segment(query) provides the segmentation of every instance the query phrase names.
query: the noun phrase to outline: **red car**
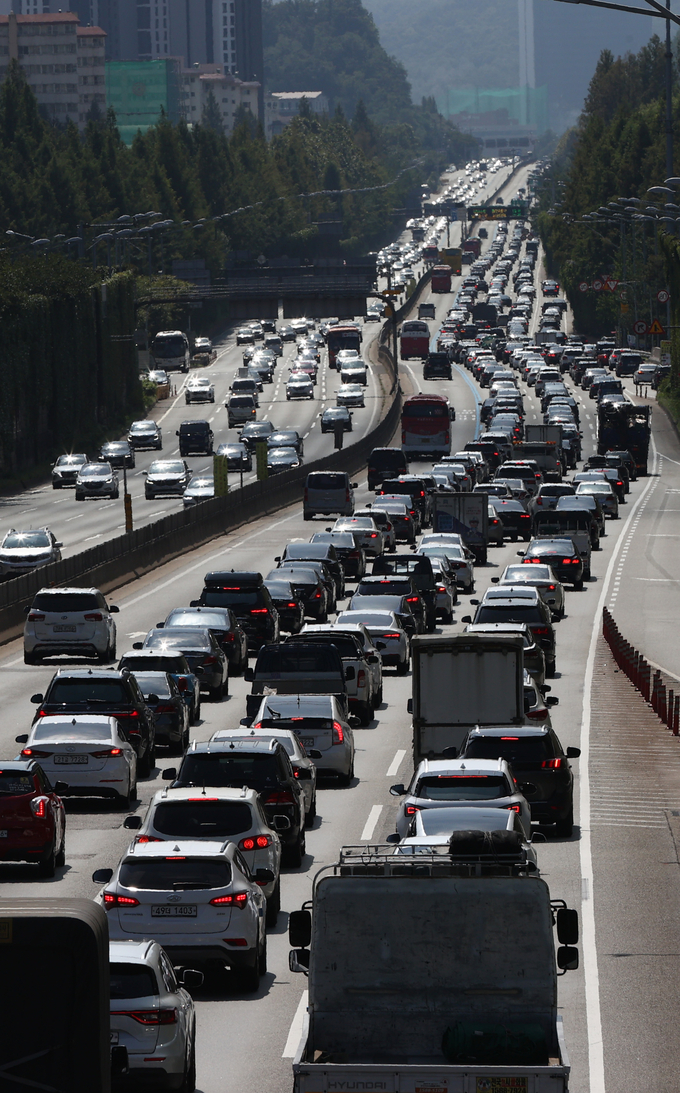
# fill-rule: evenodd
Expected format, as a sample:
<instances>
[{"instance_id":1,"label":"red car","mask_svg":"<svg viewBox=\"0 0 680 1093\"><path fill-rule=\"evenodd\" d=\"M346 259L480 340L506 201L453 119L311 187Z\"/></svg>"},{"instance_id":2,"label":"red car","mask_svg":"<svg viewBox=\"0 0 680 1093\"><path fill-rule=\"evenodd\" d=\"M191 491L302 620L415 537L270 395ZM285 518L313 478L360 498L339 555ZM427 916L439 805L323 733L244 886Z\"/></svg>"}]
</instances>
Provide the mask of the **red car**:
<instances>
[{"instance_id":1,"label":"red car","mask_svg":"<svg viewBox=\"0 0 680 1093\"><path fill-rule=\"evenodd\" d=\"M57 782L54 789L39 764L33 758L22 761L0 761L0 861L29 862L38 864L41 877L53 877L57 866L63 866L65 862L65 809L57 790L66 791L65 783Z\"/></svg>"}]
</instances>

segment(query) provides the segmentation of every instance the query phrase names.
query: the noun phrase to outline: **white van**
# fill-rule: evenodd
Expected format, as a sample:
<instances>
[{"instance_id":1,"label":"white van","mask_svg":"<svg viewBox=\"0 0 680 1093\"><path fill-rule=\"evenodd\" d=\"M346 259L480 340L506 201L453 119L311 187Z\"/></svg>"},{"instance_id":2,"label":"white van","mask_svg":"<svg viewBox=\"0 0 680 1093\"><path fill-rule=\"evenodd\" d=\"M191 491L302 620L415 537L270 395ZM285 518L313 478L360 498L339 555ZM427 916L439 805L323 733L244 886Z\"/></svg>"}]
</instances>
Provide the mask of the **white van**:
<instances>
[{"instance_id":1,"label":"white van","mask_svg":"<svg viewBox=\"0 0 680 1093\"><path fill-rule=\"evenodd\" d=\"M337 514L344 516L351 516L354 512L354 489L358 488L358 484L350 482L348 473L339 471L318 471L308 474L305 485L303 508L303 518L308 521L318 514L326 515Z\"/></svg>"}]
</instances>

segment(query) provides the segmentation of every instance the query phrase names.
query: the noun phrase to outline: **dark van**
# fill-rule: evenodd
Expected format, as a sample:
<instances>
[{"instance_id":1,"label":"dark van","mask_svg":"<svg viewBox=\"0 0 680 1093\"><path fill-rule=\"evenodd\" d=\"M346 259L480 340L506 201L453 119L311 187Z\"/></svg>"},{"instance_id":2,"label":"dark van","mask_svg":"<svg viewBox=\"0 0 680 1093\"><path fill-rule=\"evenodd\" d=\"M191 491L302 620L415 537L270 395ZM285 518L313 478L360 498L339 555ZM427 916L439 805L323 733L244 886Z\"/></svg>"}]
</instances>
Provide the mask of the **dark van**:
<instances>
[{"instance_id":1,"label":"dark van","mask_svg":"<svg viewBox=\"0 0 680 1093\"><path fill-rule=\"evenodd\" d=\"M184 456L197 454L204 455L213 455L214 434L208 421L183 421L176 433L179 439L179 456Z\"/></svg>"},{"instance_id":2,"label":"dark van","mask_svg":"<svg viewBox=\"0 0 680 1093\"><path fill-rule=\"evenodd\" d=\"M374 448L368 459L368 489L375 490L386 479L408 473L408 465L405 454L400 448Z\"/></svg>"}]
</instances>

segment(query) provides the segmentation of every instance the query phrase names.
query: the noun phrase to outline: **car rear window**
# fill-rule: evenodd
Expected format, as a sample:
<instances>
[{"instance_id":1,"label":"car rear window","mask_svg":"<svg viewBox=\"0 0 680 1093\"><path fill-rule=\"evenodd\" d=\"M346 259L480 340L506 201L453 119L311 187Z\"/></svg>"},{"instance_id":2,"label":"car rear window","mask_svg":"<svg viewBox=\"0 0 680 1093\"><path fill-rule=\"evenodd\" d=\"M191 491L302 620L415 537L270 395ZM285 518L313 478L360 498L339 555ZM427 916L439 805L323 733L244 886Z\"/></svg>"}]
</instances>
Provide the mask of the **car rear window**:
<instances>
[{"instance_id":1,"label":"car rear window","mask_svg":"<svg viewBox=\"0 0 680 1093\"><path fill-rule=\"evenodd\" d=\"M441 775L427 775L418 780L414 796L429 800L488 800L510 795L512 790L503 774L482 774L478 775L456 774L443 774Z\"/></svg>"},{"instance_id":2,"label":"car rear window","mask_svg":"<svg viewBox=\"0 0 680 1093\"><path fill-rule=\"evenodd\" d=\"M163 630L161 634L155 633L148 645L162 645L163 647L176 648L183 651L188 650L210 650L212 646L208 634L200 630L189 631L171 628Z\"/></svg>"},{"instance_id":3,"label":"car rear window","mask_svg":"<svg viewBox=\"0 0 680 1093\"><path fill-rule=\"evenodd\" d=\"M261 601L261 593L256 589L244 589L235 588L231 589L205 589L202 595L202 603L208 606L220 606L238 609L239 607L248 608L257 606Z\"/></svg>"},{"instance_id":4,"label":"car rear window","mask_svg":"<svg viewBox=\"0 0 680 1093\"><path fill-rule=\"evenodd\" d=\"M34 780L32 775L28 773L15 771L0 771L0 797L18 796L34 792Z\"/></svg>"},{"instance_id":5,"label":"car rear window","mask_svg":"<svg viewBox=\"0 0 680 1093\"><path fill-rule=\"evenodd\" d=\"M538 606L518 604L514 605L495 606L490 604L480 606L475 622L483 623L490 622L505 622L542 623L545 621Z\"/></svg>"},{"instance_id":6,"label":"car rear window","mask_svg":"<svg viewBox=\"0 0 680 1093\"><path fill-rule=\"evenodd\" d=\"M180 786L236 787L247 786L259 792L277 785L279 780L277 757L272 753L240 753L235 751L227 753L193 754L187 755L180 769L177 782Z\"/></svg>"},{"instance_id":7,"label":"car rear window","mask_svg":"<svg viewBox=\"0 0 680 1093\"><path fill-rule=\"evenodd\" d=\"M554 757L555 750L549 736L545 735L526 737L482 737L471 739L465 749L465 757L489 759L501 758L511 763L515 762L520 765L529 762L541 762Z\"/></svg>"},{"instance_id":8,"label":"car rear window","mask_svg":"<svg viewBox=\"0 0 680 1093\"><path fill-rule=\"evenodd\" d=\"M125 668L135 673L151 671L173 672L179 674L185 674L190 671L183 655L163 654L159 653L158 655L139 657L132 655L121 658L120 667Z\"/></svg>"},{"instance_id":9,"label":"car rear window","mask_svg":"<svg viewBox=\"0 0 680 1093\"><path fill-rule=\"evenodd\" d=\"M134 673L143 696L147 698L149 694L155 694L161 697L167 698L174 693L169 682L169 678L166 673L160 673L142 672L141 671Z\"/></svg>"},{"instance_id":10,"label":"car rear window","mask_svg":"<svg viewBox=\"0 0 680 1093\"><path fill-rule=\"evenodd\" d=\"M406 468L406 460L402 452L396 449L394 450L374 450L369 457L368 463L371 468L380 469L384 468L392 470Z\"/></svg>"},{"instance_id":11,"label":"car rear window","mask_svg":"<svg viewBox=\"0 0 680 1093\"><path fill-rule=\"evenodd\" d=\"M308 475L306 485L308 489L325 490L332 490L343 489L347 487L347 476L343 473L318 472Z\"/></svg>"},{"instance_id":12,"label":"car rear window","mask_svg":"<svg viewBox=\"0 0 680 1093\"><path fill-rule=\"evenodd\" d=\"M159 832L170 837L185 838L228 838L248 830L252 827L252 816L250 806L242 802L220 801L213 801L207 799L195 801L173 801L159 804L153 816L153 826Z\"/></svg>"},{"instance_id":13,"label":"car rear window","mask_svg":"<svg viewBox=\"0 0 680 1093\"><path fill-rule=\"evenodd\" d=\"M341 657L346 658L356 658L361 655L353 638L337 634L334 634L324 637L314 633L304 636L306 640L322 644L333 645L338 651Z\"/></svg>"},{"instance_id":14,"label":"car rear window","mask_svg":"<svg viewBox=\"0 0 680 1093\"><path fill-rule=\"evenodd\" d=\"M124 862L120 868L119 881L122 886L135 890L158 890L190 891L212 889L225 887L231 883L232 876L229 862L197 858L173 857Z\"/></svg>"},{"instance_id":15,"label":"car rear window","mask_svg":"<svg viewBox=\"0 0 680 1093\"><path fill-rule=\"evenodd\" d=\"M379 581L373 582L361 582L357 588L356 594L365 596L378 595L397 595L402 596L411 591L410 581L406 579L391 579L387 577Z\"/></svg>"},{"instance_id":16,"label":"car rear window","mask_svg":"<svg viewBox=\"0 0 680 1093\"><path fill-rule=\"evenodd\" d=\"M65 704L92 703L106 706L112 704L128 704L130 700L129 690L122 681L96 678L62 679L57 678L49 689L47 700L50 704Z\"/></svg>"},{"instance_id":17,"label":"car rear window","mask_svg":"<svg viewBox=\"0 0 680 1093\"><path fill-rule=\"evenodd\" d=\"M133 964L111 963L110 968L110 999L119 1000L153 996L159 993L155 976L152 969L139 964Z\"/></svg>"},{"instance_id":18,"label":"car rear window","mask_svg":"<svg viewBox=\"0 0 680 1093\"><path fill-rule=\"evenodd\" d=\"M91 593L62 593L41 592L36 596L32 606L32 610L64 613L89 611L94 609L101 610L101 606L97 601L97 597Z\"/></svg>"},{"instance_id":19,"label":"car rear window","mask_svg":"<svg viewBox=\"0 0 680 1093\"><path fill-rule=\"evenodd\" d=\"M259 652L255 671L256 677L262 675L274 678L292 673L299 674L333 673L339 670L337 655L332 647L326 647L320 643L312 649L297 647L292 643L283 647L266 647Z\"/></svg>"}]
</instances>

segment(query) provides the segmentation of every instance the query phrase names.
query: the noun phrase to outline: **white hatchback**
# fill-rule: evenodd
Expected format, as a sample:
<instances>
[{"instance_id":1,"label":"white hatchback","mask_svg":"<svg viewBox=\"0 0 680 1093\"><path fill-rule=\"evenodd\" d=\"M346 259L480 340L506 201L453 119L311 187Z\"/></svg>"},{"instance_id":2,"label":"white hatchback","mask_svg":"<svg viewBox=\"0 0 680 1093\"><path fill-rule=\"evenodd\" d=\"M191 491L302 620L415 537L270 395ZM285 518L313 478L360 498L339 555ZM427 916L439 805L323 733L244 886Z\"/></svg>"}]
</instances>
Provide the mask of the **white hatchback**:
<instances>
[{"instance_id":1,"label":"white hatchback","mask_svg":"<svg viewBox=\"0 0 680 1093\"><path fill-rule=\"evenodd\" d=\"M28 612L24 630L24 663L29 664L40 664L45 656L64 654L75 656L95 657L100 663L107 663L116 658L116 626L111 616L119 610L116 606L108 606L102 593L96 588L66 588L43 588L38 591Z\"/></svg>"},{"instance_id":2,"label":"white hatchback","mask_svg":"<svg viewBox=\"0 0 680 1093\"><path fill-rule=\"evenodd\" d=\"M24 745L21 757L37 759L50 781L63 780L69 788L62 796L98 796L110 798L127 808L137 795L137 759L135 750L124 735L116 718L111 716L87 714L46 716L36 721L29 734L16 736L16 742Z\"/></svg>"}]
</instances>

